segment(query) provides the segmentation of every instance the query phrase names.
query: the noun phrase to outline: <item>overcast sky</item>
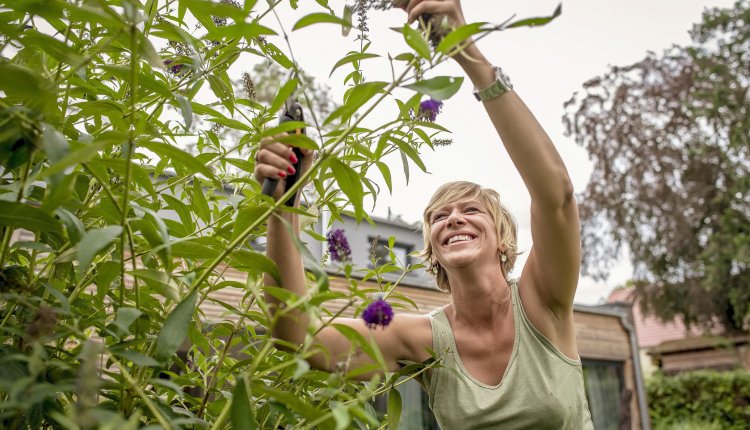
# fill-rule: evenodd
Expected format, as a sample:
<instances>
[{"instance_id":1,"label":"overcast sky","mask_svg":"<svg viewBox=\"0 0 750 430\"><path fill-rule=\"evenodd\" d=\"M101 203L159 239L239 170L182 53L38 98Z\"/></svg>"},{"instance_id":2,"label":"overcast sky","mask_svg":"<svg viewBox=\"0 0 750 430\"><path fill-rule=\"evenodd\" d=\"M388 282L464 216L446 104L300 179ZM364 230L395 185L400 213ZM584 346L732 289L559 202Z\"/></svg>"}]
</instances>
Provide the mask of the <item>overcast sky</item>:
<instances>
[{"instance_id":1,"label":"overcast sky","mask_svg":"<svg viewBox=\"0 0 750 430\"><path fill-rule=\"evenodd\" d=\"M586 152L563 134L563 105L588 79L604 74L610 65L627 65L642 59L648 51L660 52L674 44L689 43L688 30L698 21L705 7L730 7L734 1L668 0L576 0L563 2L563 14L547 26L533 29L516 29L490 35L479 42L479 47L490 61L504 69L520 95L552 138L567 166L575 188L579 192L584 190L592 170ZM473 98L471 85L467 80L459 92L446 102L437 122L452 131L453 145L422 154L429 173L423 173L412 164L409 185L405 184L400 157L389 160L394 176L394 194L380 193L374 215L385 216L389 209L409 222L418 221L429 198L440 184L454 180L470 180L499 191L503 200L517 218L519 225L519 250L528 251L531 246L528 193L503 148L481 105ZM296 58L303 69L331 87L334 98L340 103L345 89L342 85L343 78L351 69L342 68L328 78L332 65L350 50L358 49L359 43L354 40L355 30L345 39L336 25L317 25L290 33L290 42ZM368 51L383 55L382 59L367 60L363 67L368 80L390 80L390 67L385 54L395 55L408 50L401 35L387 28L403 26L406 14L399 10L369 12L368 24L372 48ZM518 18L551 14L559 2L549 0L495 1L463 0L466 22L485 21L499 23L515 13ZM621 264L614 268L608 280L600 282L581 277L576 297L578 303L595 304L629 278L631 267L624 255ZM441 75L463 76L460 67L451 63L440 66L426 77ZM282 21L288 33L301 12L288 14L281 11ZM300 0L304 12L321 10L313 0ZM372 117L373 124L380 119L393 117L393 113L380 110ZM331 0L330 4L340 15L344 2ZM515 274L519 273L527 255L522 255L517 262ZM275 40L277 46L288 51L282 40ZM278 28L271 20L265 19L263 24ZM383 109L394 109L396 104L390 101Z\"/></svg>"}]
</instances>

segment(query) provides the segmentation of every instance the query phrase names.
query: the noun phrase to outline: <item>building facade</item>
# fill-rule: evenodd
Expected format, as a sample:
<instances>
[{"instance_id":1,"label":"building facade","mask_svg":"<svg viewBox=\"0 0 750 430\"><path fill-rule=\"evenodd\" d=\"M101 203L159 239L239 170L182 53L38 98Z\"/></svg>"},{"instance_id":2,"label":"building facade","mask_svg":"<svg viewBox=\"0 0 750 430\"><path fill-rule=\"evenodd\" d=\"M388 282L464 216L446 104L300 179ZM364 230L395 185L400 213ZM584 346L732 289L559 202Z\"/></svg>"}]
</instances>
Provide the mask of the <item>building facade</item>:
<instances>
[{"instance_id":1,"label":"building facade","mask_svg":"<svg viewBox=\"0 0 750 430\"><path fill-rule=\"evenodd\" d=\"M614 307L574 305L574 316L578 350L583 366L587 397L595 426L599 430L650 429L635 334L626 313ZM342 229L348 240L353 264L358 267L373 267L372 257L389 260L391 250L401 266L413 265L421 262L417 254L424 246L419 225L407 223L399 219L373 218L373 223L358 223L352 218L344 217L333 222L330 230ZM417 308L401 310L397 312L423 314L450 303L450 295L437 289L430 274L423 269L417 269L401 277L402 273L394 272L382 275L391 282L401 279L395 291L410 298ZM425 430L438 428L428 406L426 394L415 381L399 386L403 401L403 408L400 428L408 430ZM329 274L331 290L346 291L348 287L337 263L328 262L326 268ZM302 234L302 239L316 259L325 261L326 245L307 234ZM354 316L355 308L342 301L328 305L329 311L347 317ZM209 318L226 318L221 307L206 303L203 310ZM327 222L319 222L313 227L318 235L325 236L326 232L319 230ZM230 289L223 289L221 300L232 300ZM361 287L375 288L373 281L365 281ZM243 292L237 290L235 300L239 300ZM375 403L384 410L384 400ZM393 249L388 249L389 240L393 242ZM234 276L230 269L225 275Z\"/></svg>"}]
</instances>

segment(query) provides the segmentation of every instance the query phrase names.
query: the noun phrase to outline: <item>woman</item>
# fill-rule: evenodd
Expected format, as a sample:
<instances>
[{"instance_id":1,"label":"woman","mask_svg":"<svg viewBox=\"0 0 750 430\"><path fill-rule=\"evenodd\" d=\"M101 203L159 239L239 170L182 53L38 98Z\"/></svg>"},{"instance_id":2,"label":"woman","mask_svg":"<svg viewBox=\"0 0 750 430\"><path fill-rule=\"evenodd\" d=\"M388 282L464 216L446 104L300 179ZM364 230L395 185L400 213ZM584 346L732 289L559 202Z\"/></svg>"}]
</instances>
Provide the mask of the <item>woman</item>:
<instances>
[{"instance_id":1,"label":"woman","mask_svg":"<svg viewBox=\"0 0 750 430\"><path fill-rule=\"evenodd\" d=\"M398 359L422 362L432 358L427 349L445 353L442 366L431 369L424 382L430 397L430 406L443 429L531 428L538 429L593 429L587 405L573 327L573 302L580 266L580 247L578 213L572 186L565 167L552 142L502 74L471 44L456 59L473 83L500 138L531 195L531 225L533 245L518 282L506 278L516 258L516 226L509 213L500 205L498 193L467 182L447 183L436 192L424 213L425 258L429 261L439 287L451 292L452 303L427 315L398 315L385 330L369 330L363 320L337 319L339 323L349 325L378 343L389 370L399 369ZM282 286L302 296L305 292L305 278L301 259L281 218L297 227L297 217L285 211L269 220L267 254L279 267ZM268 177L283 180L295 157L289 147L269 139L263 141L255 171L258 181ZM350 353L350 341L329 326L319 332L314 340L328 352L311 357L311 364L319 369L331 370ZM454 26L465 24L459 0L411 0L406 7L409 23L423 14L444 14ZM290 313L276 324L274 335L296 345L304 341L309 323L304 313ZM371 364L372 359L361 353L350 366ZM267 301L277 303L269 294Z\"/></svg>"}]
</instances>

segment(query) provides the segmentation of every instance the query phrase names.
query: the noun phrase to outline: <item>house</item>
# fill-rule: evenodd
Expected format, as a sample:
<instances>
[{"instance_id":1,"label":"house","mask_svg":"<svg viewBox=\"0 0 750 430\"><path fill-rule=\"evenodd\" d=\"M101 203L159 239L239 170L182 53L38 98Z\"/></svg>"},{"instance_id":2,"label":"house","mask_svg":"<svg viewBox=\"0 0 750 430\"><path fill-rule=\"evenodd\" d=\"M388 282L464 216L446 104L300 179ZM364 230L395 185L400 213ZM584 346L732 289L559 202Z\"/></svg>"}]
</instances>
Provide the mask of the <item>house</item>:
<instances>
[{"instance_id":1,"label":"house","mask_svg":"<svg viewBox=\"0 0 750 430\"><path fill-rule=\"evenodd\" d=\"M663 321L652 315L645 313L639 303L635 301L632 288L621 288L612 292L607 301L610 305L617 306L631 313L636 332L643 371L647 376L657 370L670 374L699 369L729 370L736 368L750 369L750 335L741 336L727 337L721 335L721 327L711 332L705 332L695 327L687 328L681 320Z\"/></svg>"},{"instance_id":2,"label":"house","mask_svg":"<svg viewBox=\"0 0 750 430\"><path fill-rule=\"evenodd\" d=\"M574 315L578 349L582 362L589 405L596 428L600 430L613 429L650 429L649 424L640 361L635 334L627 313L615 307L574 305ZM373 251L382 258L388 256L383 247L387 247L389 237L394 237L393 253L402 265L417 264L419 259L411 254L422 249L423 243L419 225L407 223L398 218L383 219L373 217L373 224L357 224L354 219L345 216L333 222L331 229L343 229L351 249L352 262L359 267L371 267L373 263L370 257ZM412 299L417 304L417 309L406 309L401 312L426 313L450 302L450 296L436 288L431 275L420 269L404 275L395 290ZM411 381L399 386L404 401L400 428L411 430L433 429L438 428L427 405L426 395L416 382ZM329 262L328 269L332 290L346 291L347 287L344 277L338 276L339 266ZM325 245L303 234L301 239L309 244L309 249L318 260L323 258ZM208 317L222 319L223 308L206 303L203 309ZM328 310L333 313L341 312L342 316L354 316L354 307L342 308L346 303L332 305L341 307ZM401 277L401 273L390 273L383 276L392 283ZM232 300L227 289L223 289L221 300ZM315 227L318 235L326 235L319 227L328 223L322 222ZM372 281L365 281L361 287L377 287ZM238 291L235 300L239 300L242 292ZM228 271L225 276L236 276ZM378 404L384 410L385 404Z\"/></svg>"}]
</instances>

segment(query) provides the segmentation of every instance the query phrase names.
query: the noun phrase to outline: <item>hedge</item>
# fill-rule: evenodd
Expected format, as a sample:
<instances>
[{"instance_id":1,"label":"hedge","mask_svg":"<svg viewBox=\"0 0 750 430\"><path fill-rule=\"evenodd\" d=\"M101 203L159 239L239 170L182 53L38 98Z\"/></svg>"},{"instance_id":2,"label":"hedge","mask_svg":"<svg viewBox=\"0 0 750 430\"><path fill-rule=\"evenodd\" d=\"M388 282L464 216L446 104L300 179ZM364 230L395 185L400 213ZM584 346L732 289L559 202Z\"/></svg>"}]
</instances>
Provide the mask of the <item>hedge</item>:
<instances>
[{"instance_id":1,"label":"hedge","mask_svg":"<svg viewBox=\"0 0 750 430\"><path fill-rule=\"evenodd\" d=\"M745 430L750 422L750 372L744 369L722 372L706 370L682 373L672 376L657 374L647 380L647 389L650 416L654 428L670 428L678 423L693 422L709 423L728 430Z\"/></svg>"}]
</instances>

